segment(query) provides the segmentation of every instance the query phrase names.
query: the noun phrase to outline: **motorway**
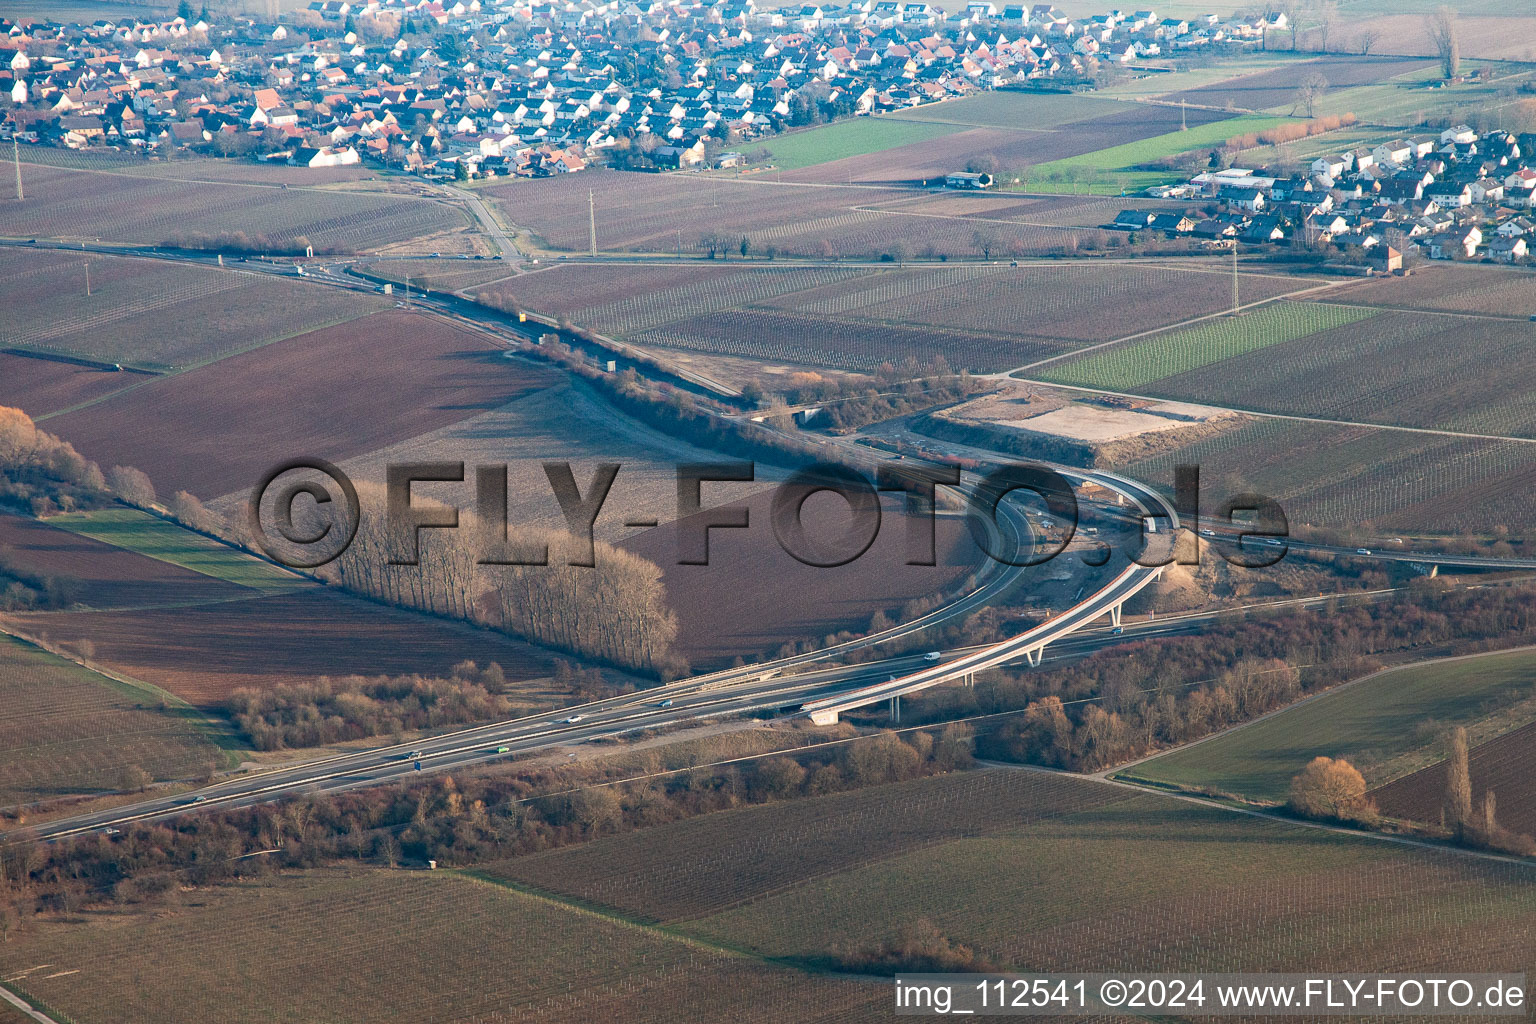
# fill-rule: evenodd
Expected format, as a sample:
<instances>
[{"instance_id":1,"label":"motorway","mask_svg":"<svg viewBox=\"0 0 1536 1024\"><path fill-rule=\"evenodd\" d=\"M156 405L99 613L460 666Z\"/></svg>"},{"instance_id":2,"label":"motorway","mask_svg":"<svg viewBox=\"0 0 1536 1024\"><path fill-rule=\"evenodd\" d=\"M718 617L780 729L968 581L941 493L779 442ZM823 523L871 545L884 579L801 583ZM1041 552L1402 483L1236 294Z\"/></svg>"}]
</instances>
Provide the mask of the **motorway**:
<instances>
[{"instance_id":1,"label":"motorway","mask_svg":"<svg viewBox=\"0 0 1536 1024\"><path fill-rule=\"evenodd\" d=\"M692 725L708 719L759 712L796 713L797 706L927 665L923 654L910 654L866 663L815 668L787 676L765 666L700 677L526 717L474 726L403 744L357 751L240 775L188 793L155 797L134 803L29 826L29 834L52 840L212 808L241 807L304 794L328 793L405 780L422 773L455 769L557 749L643 730ZM1127 626L1122 636L1102 627L1062 642L1059 657L1074 659L1129 640L1198 632L1216 612ZM978 647L945 653L947 667L974 655Z\"/></svg>"},{"instance_id":2,"label":"motorway","mask_svg":"<svg viewBox=\"0 0 1536 1024\"><path fill-rule=\"evenodd\" d=\"M1026 656L1035 664L1044 645L1085 627L1155 578L1161 570L1132 564L1105 587L1060 616L1013 639L929 666L921 656L784 674L899 637L983 606L1011 586L1023 568L989 560L990 578L953 602L899 626L837 645L757 665L725 670L575 707L455 731L415 743L348 753L226 780L188 794L157 797L124 806L39 824L32 832L47 839L118 828L128 824L212 807L239 807L304 793L326 793L398 781L428 769L437 771L614 736L722 716L803 706L800 713L831 699L844 711L893 695L870 681L913 667L925 682L902 693ZM1150 515L1173 517L1173 511L1150 489L1103 474L1077 474L1080 480L1117 489ZM1003 503L1004 522L1021 522L1023 513ZM855 696L880 689L879 695L847 703L850 687ZM1109 633L1100 644L1118 642L1122 637Z\"/></svg>"},{"instance_id":3,"label":"motorway","mask_svg":"<svg viewBox=\"0 0 1536 1024\"><path fill-rule=\"evenodd\" d=\"M1117 628L1123 603L1161 576L1162 566L1132 563L1107 584L1058 616L1018 635L942 663L879 683L806 702L801 709L820 725L834 724L841 714L887 699L893 699L959 678L974 677L974 673L1025 657L1032 664L1039 664L1046 647L1083 628L1108 613ZM1171 544L1180 525L1177 512L1159 493L1144 485L1113 474L1062 470L1070 479L1110 489L1130 500L1140 515L1157 521L1157 534L1168 540L1163 558L1172 554Z\"/></svg>"},{"instance_id":4,"label":"motorway","mask_svg":"<svg viewBox=\"0 0 1536 1024\"><path fill-rule=\"evenodd\" d=\"M872 635L792 657L687 679L652 689L528 717L458 730L407 745L344 754L230 778L189 794L157 797L128 805L37 825L30 831L47 839L119 828L127 824L213 807L239 807L309 792L333 792L407 779L419 771L444 770L633 732L679 725L714 717L795 708L819 721L834 721L838 714L1023 658L1037 665L1048 644L1069 657L1142 635L1167 635L1198 630L1199 617L1142 624L1124 631L1094 630L1090 624L1109 613L1116 622L1122 603L1157 578L1160 567L1131 564L1094 593L1047 622L997 644L968 649L932 665L918 656L798 671L885 642L986 606L1012 587L1024 569L989 560L968 592L915 620ZM1109 489L1128 500L1140 515L1156 518L1159 532L1170 543L1180 524L1176 511L1153 488L1118 476L1055 467L1071 479ZM1503 560L1408 551L1368 552L1292 542L1293 549L1389 561L1499 569L1536 568L1536 561ZM455 306L428 296L417 303L425 310L508 341L529 336L508 323L469 318ZM83 244L43 243L35 247L93 251L207 265L217 263L216 255ZM307 278L329 286L372 291L374 287L345 272L346 261L308 261ZM1006 501L999 506L1000 519L1018 544L1031 532L1028 521L1017 507ZM293 263L225 260L226 270L291 276ZM850 444L833 443L846 459ZM858 455L871 460L876 454L863 448Z\"/></svg>"}]
</instances>

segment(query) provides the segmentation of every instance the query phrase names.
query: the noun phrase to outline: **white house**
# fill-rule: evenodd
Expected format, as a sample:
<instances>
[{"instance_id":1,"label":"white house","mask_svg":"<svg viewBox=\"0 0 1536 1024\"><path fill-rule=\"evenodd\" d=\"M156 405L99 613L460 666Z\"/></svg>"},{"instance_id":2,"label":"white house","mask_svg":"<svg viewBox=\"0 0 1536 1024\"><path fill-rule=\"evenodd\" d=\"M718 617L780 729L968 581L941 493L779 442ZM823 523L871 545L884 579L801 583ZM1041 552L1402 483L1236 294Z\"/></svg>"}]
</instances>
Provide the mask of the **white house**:
<instances>
[{"instance_id":1,"label":"white house","mask_svg":"<svg viewBox=\"0 0 1536 1024\"><path fill-rule=\"evenodd\" d=\"M1523 168L1512 173L1505 178L1505 203L1514 206L1530 206L1532 197L1536 192L1536 170Z\"/></svg>"},{"instance_id":2,"label":"white house","mask_svg":"<svg viewBox=\"0 0 1536 1024\"><path fill-rule=\"evenodd\" d=\"M1336 179L1343 173L1346 167L1345 161L1342 157L1334 156L1326 156L1315 159L1311 165L1311 170L1314 174L1332 179Z\"/></svg>"},{"instance_id":3,"label":"white house","mask_svg":"<svg viewBox=\"0 0 1536 1024\"><path fill-rule=\"evenodd\" d=\"M1500 238L1492 242L1489 247L1489 254L1495 261L1510 263L1525 257L1528 252L1528 246L1525 238L1521 237L1514 238Z\"/></svg>"},{"instance_id":4,"label":"white house","mask_svg":"<svg viewBox=\"0 0 1536 1024\"><path fill-rule=\"evenodd\" d=\"M1412 146L1408 142L1401 140L1395 140L1377 145L1372 151L1376 164L1386 164L1401 165L1407 162L1414 151Z\"/></svg>"},{"instance_id":5,"label":"white house","mask_svg":"<svg viewBox=\"0 0 1536 1024\"><path fill-rule=\"evenodd\" d=\"M1536 230L1536 224L1524 217L1516 217L1502 224L1495 230L1495 234L1503 238L1515 238L1528 235L1532 230Z\"/></svg>"},{"instance_id":6,"label":"white house","mask_svg":"<svg viewBox=\"0 0 1536 1024\"><path fill-rule=\"evenodd\" d=\"M1469 197L1473 203L1496 203L1502 201L1504 194L1504 187L1502 182L1496 179L1486 178L1469 183L1468 188Z\"/></svg>"}]
</instances>

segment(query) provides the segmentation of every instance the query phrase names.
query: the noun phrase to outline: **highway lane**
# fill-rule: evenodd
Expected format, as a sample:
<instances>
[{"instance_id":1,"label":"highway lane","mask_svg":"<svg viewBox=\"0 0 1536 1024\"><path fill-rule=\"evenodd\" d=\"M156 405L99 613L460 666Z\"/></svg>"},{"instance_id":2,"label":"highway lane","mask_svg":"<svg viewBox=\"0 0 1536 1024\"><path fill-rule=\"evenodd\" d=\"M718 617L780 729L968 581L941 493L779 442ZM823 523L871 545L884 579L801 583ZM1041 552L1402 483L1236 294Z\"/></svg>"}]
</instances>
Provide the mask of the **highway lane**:
<instances>
[{"instance_id":1,"label":"highway lane","mask_svg":"<svg viewBox=\"0 0 1536 1024\"><path fill-rule=\"evenodd\" d=\"M404 755L419 750L422 774L481 765L512 757L538 753L642 730L685 726L713 718L757 712L799 713L800 704L933 666L921 652L857 664L806 668L793 675L728 682L685 681L513 720L473 726L409 743L348 753L250 773L189 793L148 799L127 805L39 824L30 833L50 839L112 829L212 808L243 807L308 793L330 793L418 778L417 761ZM1257 611L1388 598L1396 588L1348 594L1288 599L1243 607L1191 613L1128 624L1117 634L1108 626L1090 626L1051 644L1045 659L1053 664L1078 659L1132 641L1199 634L1212 622ZM991 645L979 645L942 652L946 667ZM579 723L565 720L580 714Z\"/></svg>"},{"instance_id":2,"label":"highway lane","mask_svg":"<svg viewBox=\"0 0 1536 1024\"><path fill-rule=\"evenodd\" d=\"M925 616L872 636L767 664L714 673L646 692L645 699L622 698L511 722L475 727L420 742L423 771L452 767L643 729L668 726L715 715L738 714L802 700L807 706L827 697L875 693L865 704L891 695L888 685L868 683L895 670L919 668L924 686L1032 654L1031 649L1058 644L1061 655L1088 651L1138 635L1167 635L1196 628L1164 622L1154 628L1127 630L1127 637L1069 637L1151 581L1156 571L1140 566L1127 569L1092 597L1041 627L978 653L961 653L962 664L946 661L938 665L866 663L776 679L778 675L905 635L988 604L1015 582L1019 570L1008 566L991 573L973 591ZM362 751L229 780L197 792L203 799L191 804L192 796L164 798L43 826L48 836L65 835L211 806L241 806L306 791L329 791L394 781L416 774L415 761L400 758L406 749ZM369 292L375 287L335 269L346 261L314 261L306 277L327 285ZM1144 485L1118 477L1111 485L1144 511L1165 508L1170 525L1178 522L1162 498ZM428 298L417 305L489 333L521 339L529 336L504 323L484 323ZM83 245L100 252L203 264L217 263L215 255ZM1436 561L1434 556L1416 552L1360 553L1314 544L1313 551L1397 561ZM226 270L288 275L294 264L225 260ZM1439 564L1475 564L1489 568L1536 568L1536 561L1448 558ZM1004 502L1001 516L1020 542L1029 529L1021 512ZM1096 475L1066 470L1084 481ZM52 244L43 247L75 250L75 245ZM580 713L579 723L560 720ZM872 460L876 453L863 449L861 455Z\"/></svg>"},{"instance_id":3,"label":"highway lane","mask_svg":"<svg viewBox=\"0 0 1536 1024\"><path fill-rule=\"evenodd\" d=\"M942 662L887 681L806 702L801 709L818 724L833 724L841 714L887 699L894 699L1024 657L1032 664L1040 664L1045 648L1108 613L1118 627L1120 609L1124 602L1161 576L1163 566L1132 563L1098 591L1057 616L1016 636L972 652L950 662ZM1180 524L1178 514L1169 503L1150 487L1112 473L1079 471L1058 467L1058 471L1075 482L1105 487L1129 499L1142 515L1157 523L1153 537L1167 538L1168 555Z\"/></svg>"},{"instance_id":4,"label":"highway lane","mask_svg":"<svg viewBox=\"0 0 1536 1024\"><path fill-rule=\"evenodd\" d=\"M459 768L646 730L691 724L717 717L777 709L889 673L889 668L879 662L779 679L757 680L720 689L710 688L680 692L657 688L511 721L473 727L406 744L366 750L240 776L188 793L154 798L114 808L38 824L29 830L37 837L51 839L124 827L130 824L214 808L242 807L304 793L325 793L412 779L421 773Z\"/></svg>"}]
</instances>

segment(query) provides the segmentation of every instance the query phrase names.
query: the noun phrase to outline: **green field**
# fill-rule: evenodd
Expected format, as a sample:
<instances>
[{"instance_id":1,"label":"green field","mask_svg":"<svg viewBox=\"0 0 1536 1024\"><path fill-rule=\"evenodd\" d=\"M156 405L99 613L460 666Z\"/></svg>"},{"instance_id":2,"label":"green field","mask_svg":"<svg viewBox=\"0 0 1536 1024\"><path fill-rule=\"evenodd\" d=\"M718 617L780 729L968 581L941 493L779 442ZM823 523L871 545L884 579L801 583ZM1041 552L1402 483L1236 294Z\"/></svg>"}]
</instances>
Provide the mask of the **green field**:
<instances>
[{"instance_id":1,"label":"green field","mask_svg":"<svg viewBox=\"0 0 1536 1024\"><path fill-rule=\"evenodd\" d=\"M265 592L280 593L311 585L307 580L262 560L136 509L114 508L89 512L67 514L49 518L48 524L65 529L212 577Z\"/></svg>"},{"instance_id":2,"label":"green field","mask_svg":"<svg viewBox=\"0 0 1536 1024\"><path fill-rule=\"evenodd\" d=\"M0 807L55 797L117 790L127 766L137 765L158 781L199 775L211 765L224 765L225 758L195 714L176 704L162 705L162 697L151 688L140 689L99 674L8 636L0 636Z\"/></svg>"},{"instance_id":3,"label":"green field","mask_svg":"<svg viewBox=\"0 0 1536 1024\"><path fill-rule=\"evenodd\" d=\"M1510 68L1519 66L1490 61L1463 61L1464 75L1491 66L1499 77L1491 82L1467 81L1441 86L1442 74L1438 66L1407 72L1377 84L1327 90L1316 102L1315 112L1318 117L1352 112L1364 122L1413 128L1426 118L1446 116L1471 109L1490 111L1513 105L1524 97L1512 91L1532 77L1530 70L1511 73ZM1287 105L1271 109L1277 113L1289 113Z\"/></svg>"},{"instance_id":4,"label":"green field","mask_svg":"<svg viewBox=\"0 0 1536 1024\"><path fill-rule=\"evenodd\" d=\"M1266 347L1301 338L1316 332L1362 320L1376 314L1370 309L1282 301L1270 303L1236 318L1220 317L1191 328L1170 332L1059 364L1038 374L1042 380L1114 391L1129 391L1145 387L1159 380Z\"/></svg>"},{"instance_id":5,"label":"green field","mask_svg":"<svg viewBox=\"0 0 1536 1024\"><path fill-rule=\"evenodd\" d=\"M175 912L92 913L83 922L49 922L0 946L0 973L12 987L76 1024L204 1024L268 1024L279 1021L373 1024L380 1022L631 1022L720 1021L781 1024L870 1017L889 1003L888 986L861 980L810 976L445 871L321 872L199 891Z\"/></svg>"},{"instance_id":6,"label":"green field","mask_svg":"<svg viewBox=\"0 0 1536 1024\"><path fill-rule=\"evenodd\" d=\"M962 129L955 125L929 121L901 120L885 117L858 117L814 128L773 137L764 143L771 155L771 162L779 169L795 169L849 157L858 156L950 135Z\"/></svg>"},{"instance_id":7,"label":"green field","mask_svg":"<svg viewBox=\"0 0 1536 1024\"><path fill-rule=\"evenodd\" d=\"M1257 799L1283 801L1291 778L1314 756L1345 757L1362 770L1373 788L1440 758L1440 737L1449 726L1467 725L1475 743L1528 721L1536 709L1521 709L1521 702L1536 696L1536 651L1517 651L1393 670L1315 699L1261 721L1135 766L1126 773L1140 779L1181 786L1208 787Z\"/></svg>"},{"instance_id":8,"label":"green field","mask_svg":"<svg viewBox=\"0 0 1536 1024\"><path fill-rule=\"evenodd\" d=\"M1189 150L1205 150L1219 145L1229 138L1260 131L1288 122L1289 118L1254 115L1243 115L1081 155L1038 164L1030 169L1023 189L1040 192L1063 192L1077 194L1116 194L1182 179L1177 172L1137 170L1139 166Z\"/></svg>"}]
</instances>

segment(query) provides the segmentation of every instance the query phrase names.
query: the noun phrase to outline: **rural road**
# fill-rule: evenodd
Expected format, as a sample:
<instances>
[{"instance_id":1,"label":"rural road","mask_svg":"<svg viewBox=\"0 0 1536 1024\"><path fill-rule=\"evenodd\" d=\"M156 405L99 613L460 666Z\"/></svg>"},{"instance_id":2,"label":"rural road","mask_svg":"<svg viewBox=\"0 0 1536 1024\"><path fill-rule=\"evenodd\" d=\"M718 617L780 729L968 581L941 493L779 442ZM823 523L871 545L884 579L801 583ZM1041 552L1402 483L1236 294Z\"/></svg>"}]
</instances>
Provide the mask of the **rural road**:
<instances>
[{"instance_id":1,"label":"rural road","mask_svg":"<svg viewBox=\"0 0 1536 1024\"><path fill-rule=\"evenodd\" d=\"M524 257L483 199L473 191L455 186L444 186L451 194L464 201L480 225L483 232L492 238L502 255L509 260L521 261Z\"/></svg>"},{"instance_id":2,"label":"rural road","mask_svg":"<svg viewBox=\"0 0 1536 1024\"><path fill-rule=\"evenodd\" d=\"M12 1005L25 1017L40 1024L61 1024L55 1019L36 1009L24 1000L6 988L0 986L0 999Z\"/></svg>"}]
</instances>

